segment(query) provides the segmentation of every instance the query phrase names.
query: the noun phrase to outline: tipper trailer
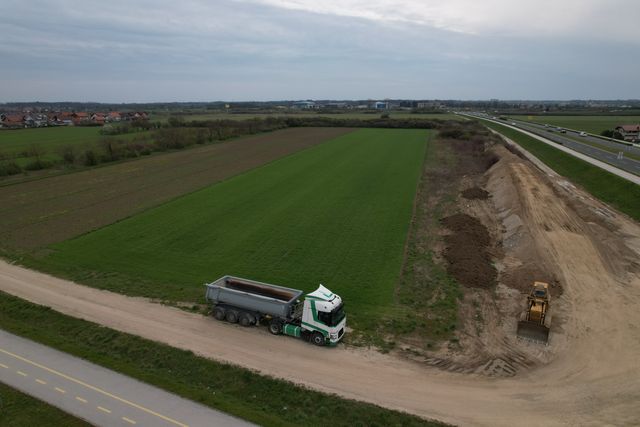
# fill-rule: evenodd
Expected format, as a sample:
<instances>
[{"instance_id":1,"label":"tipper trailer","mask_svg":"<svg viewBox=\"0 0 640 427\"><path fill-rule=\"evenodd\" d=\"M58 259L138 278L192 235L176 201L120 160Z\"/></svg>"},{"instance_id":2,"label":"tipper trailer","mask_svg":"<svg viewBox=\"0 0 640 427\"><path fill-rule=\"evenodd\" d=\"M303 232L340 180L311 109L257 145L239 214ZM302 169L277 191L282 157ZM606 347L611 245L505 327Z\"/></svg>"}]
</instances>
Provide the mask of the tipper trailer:
<instances>
[{"instance_id":1,"label":"tipper trailer","mask_svg":"<svg viewBox=\"0 0 640 427\"><path fill-rule=\"evenodd\" d=\"M224 276L214 282L206 284L206 299L213 305L212 314L217 319L248 326L260 324L263 320L268 322L269 331L274 335L283 334L305 339L316 345L336 345L344 335L346 324L346 316L342 299L322 285L315 291L303 297L304 291L231 276Z\"/></svg>"}]
</instances>

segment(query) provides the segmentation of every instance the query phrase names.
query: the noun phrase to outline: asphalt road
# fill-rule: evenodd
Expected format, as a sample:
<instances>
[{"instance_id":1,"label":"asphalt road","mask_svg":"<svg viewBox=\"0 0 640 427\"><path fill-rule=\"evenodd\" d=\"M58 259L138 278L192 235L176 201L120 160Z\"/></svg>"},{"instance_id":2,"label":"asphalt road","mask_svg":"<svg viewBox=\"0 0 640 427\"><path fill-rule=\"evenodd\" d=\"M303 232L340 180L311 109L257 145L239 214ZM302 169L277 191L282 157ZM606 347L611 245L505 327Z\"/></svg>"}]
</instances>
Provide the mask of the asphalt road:
<instances>
[{"instance_id":1,"label":"asphalt road","mask_svg":"<svg viewBox=\"0 0 640 427\"><path fill-rule=\"evenodd\" d=\"M620 149L614 153L601 149L592 146L566 136L556 130L550 132L540 129L548 129L541 125L540 127L519 121L494 119L474 114L460 113L472 117L493 122L528 133L541 140L555 146L559 149L570 153L584 160L589 161L595 165L635 183L640 185L640 161L629 158L624 155L620 158L618 154L621 151L627 153L631 152L623 145L593 137L583 137L575 136L575 138L590 138L597 141L610 144ZM566 131L573 134L578 135L577 132Z\"/></svg>"},{"instance_id":2,"label":"asphalt road","mask_svg":"<svg viewBox=\"0 0 640 427\"><path fill-rule=\"evenodd\" d=\"M627 156L630 155L640 156L640 149L634 146L628 146L611 141L591 136L580 136L578 131L566 130L566 134L560 133L557 128L551 127L546 128L542 125L534 124L517 120L504 123L516 123L516 127L524 129L541 136L562 144L574 150L606 162L633 174L640 175L640 161ZM619 158L619 153L623 153L622 158ZM584 140L584 143L575 139ZM597 145L602 148L592 146Z\"/></svg>"},{"instance_id":3,"label":"asphalt road","mask_svg":"<svg viewBox=\"0 0 640 427\"><path fill-rule=\"evenodd\" d=\"M87 362L83 360L0 330L0 381L14 388L48 403L97 426L169 426L173 427L220 426L247 426L251 424L115 372Z\"/></svg>"}]
</instances>

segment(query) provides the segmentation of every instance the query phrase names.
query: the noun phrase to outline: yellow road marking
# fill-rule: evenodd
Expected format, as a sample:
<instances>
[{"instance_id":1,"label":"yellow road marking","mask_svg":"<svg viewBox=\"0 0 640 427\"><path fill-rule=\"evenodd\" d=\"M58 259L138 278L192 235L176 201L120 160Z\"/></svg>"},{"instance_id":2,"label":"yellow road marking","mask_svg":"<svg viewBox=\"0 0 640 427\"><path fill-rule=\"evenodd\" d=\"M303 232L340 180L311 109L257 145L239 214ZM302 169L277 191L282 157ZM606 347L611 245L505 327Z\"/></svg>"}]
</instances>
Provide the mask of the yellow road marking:
<instances>
[{"instance_id":1,"label":"yellow road marking","mask_svg":"<svg viewBox=\"0 0 640 427\"><path fill-rule=\"evenodd\" d=\"M99 406L97 406L97 409L106 413L111 413L112 411L103 407Z\"/></svg>"},{"instance_id":2,"label":"yellow road marking","mask_svg":"<svg viewBox=\"0 0 640 427\"><path fill-rule=\"evenodd\" d=\"M77 396L76 395L76 400L77 400L83 403L87 403L88 401L85 399L81 397Z\"/></svg>"},{"instance_id":3,"label":"yellow road marking","mask_svg":"<svg viewBox=\"0 0 640 427\"><path fill-rule=\"evenodd\" d=\"M126 417L122 417L122 421L123 419L124 421L133 425L137 424L135 423L137 422Z\"/></svg>"},{"instance_id":4,"label":"yellow road marking","mask_svg":"<svg viewBox=\"0 0 640 427\"><path fill-rule=\"evenodd\" d=\"M0 362L0 367L7 369L8 369L8 366L1 363Z\"/></svg>"},{"instance_id":5,"label":"yellow road marking","mask_svg":"<svg viewBox=\"0 0 640 427\"><path fill-rule=\"evenodd\" d=\"M64 394L65 393L67 392L63 389L56 387L55 386L55 390L59 392Z\"/></svg>"},{"instance_id":6,"label":"yellow road marking","mask_svg":"<svg viewBox=\"0 0 640 427\"><path fill-rule=\"evenodd\" d=\"M40 379L36 379L35 381L40 384L44 385L48 384L46 382Z\"/></svg>"},{"instance_id":7,"label":"yellow road marking","mask_svg":"<svg viewBox=\"0 0 640 427\"><path fill-rule=\"evenodd\" d=\"M17 373L18 374L25 377L28 376L27 374L21 371L16 371Z\"/></svg>"},{"instance_id":8,"label":"yellow road marking","mask_svg":"<svg viewBox=\"0 0 640 427\"><path fill-rule=\"evenodd\" d=\"M56 375L109 397L147 413L158 417L173 424L183 427L189 427L189 426L137 404L134 403L91 385L55 370L10 352L1 348L0 347L0 352L49 372ZM55 389L65 394L65 391L57 388Z\"/></svg>"}]
</instances>

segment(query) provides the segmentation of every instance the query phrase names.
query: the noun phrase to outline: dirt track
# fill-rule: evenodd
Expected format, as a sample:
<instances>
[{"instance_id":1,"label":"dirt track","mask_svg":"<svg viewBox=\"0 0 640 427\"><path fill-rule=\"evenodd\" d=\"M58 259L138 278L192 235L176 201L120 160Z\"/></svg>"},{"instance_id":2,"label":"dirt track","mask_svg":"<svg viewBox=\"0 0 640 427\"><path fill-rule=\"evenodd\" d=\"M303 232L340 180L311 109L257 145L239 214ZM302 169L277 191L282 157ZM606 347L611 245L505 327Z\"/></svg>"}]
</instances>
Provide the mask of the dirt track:
<instances>
[{"instance_id":1,"label":"dirt track","mask_svg":"<svg viewBox=\"0 0 640 427\"><path fill-rule=\"evenodd\" d=\"M543 347L526 343L520 344L520 351L529 351L537 361L533 368L520 370L512 378L499 378L448 372L392 356L359 349L319 349L291 338L270 336L265 330L220 324L211 319L137 299L81 286L5 263L0 263L0 289L31 301L47 305L59 311L218 359L235 363L322 390L461 425L637 425L640 418L640 268L637 261L640 251L640 226L610 211L556 176L549 177L513 155L504 154L505 158L495 168L494 184L502 180L501 187L514 186L514 194L493 194L496 203L501 205L503 225L512 238L524 226L563 283L564 293L553 301L554 314L550 347ZM506 328L515 329L515 319Z\"/></svg>"}]
</instances>

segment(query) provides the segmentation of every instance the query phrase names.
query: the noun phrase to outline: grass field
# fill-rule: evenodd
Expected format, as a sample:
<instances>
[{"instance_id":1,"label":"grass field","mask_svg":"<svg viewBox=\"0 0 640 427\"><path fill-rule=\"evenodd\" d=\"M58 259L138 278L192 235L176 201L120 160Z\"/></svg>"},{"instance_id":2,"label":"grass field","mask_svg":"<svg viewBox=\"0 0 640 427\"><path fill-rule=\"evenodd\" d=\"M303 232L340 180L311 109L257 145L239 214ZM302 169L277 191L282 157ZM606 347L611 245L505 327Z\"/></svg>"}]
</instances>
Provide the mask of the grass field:
<instances>
[{"instance_id":1,"label":"grass field","mask_svg":"<svg viewBox=\"0 0 640 427\"><path fill-rule=\"evenodd\" d=\"M601 169L522 133L495 123L482 121L487 126L501 133L519 144L549 166L559 174L566 177L575 183L582 186L594 196L620 210L636 220L640 220L640 187L626 180Z\"/></svg>"},{"instance_id":2,"label":"grass field","mask_svg":"<svg viewBox=\"0 0 640 427\"><path fill-rule=\"evenodd\" d=\"M0 246L5 249L30 250L65 240L113 223L180 196L194 191L349 132L348 128L291 128L214 144L209 144L186 150L138 159L133 161L107 165L82 171L0 186Z\"/></svg>"},{"instance_id":3,"label":"grass field","mask_svg":"<svg viewBox=\"0 0 640 427\"><path fill-rule=\"evenodd\" d=\"M537 116L515 115L510 117L517 119L556 126L598 134L605 130L612 130L617 126L623 124L640 124L640 116L565 116L541 115Z\"/></svg>"},{"instance_id":4,"label":"grass field","mask_svg":"<svg viewBox=\"0 0 640 427\"><path fill-rule=\"evenodd\" d=\"M36 305L0 292L0 328L43 344L74 355L205 405L215 408L264 426L442 426L442 424L373 405L311 390L299 385L257 374L249 370L196 356L192 352L181 350L110 329L82 320L64 315L42 306ZM0 426L76 426L71 417L63 417L52 413L51 418L46 420L35 413L40 406L28 406L31 402L10 397L10 407L4 412L5 407L0 407Z\"/></svg>"},{"instance_id":5,"label":"grass field","mask_svg":"<svg viewBox=\"0 0 640 427\"><path fill-rule=\"evenodd\" d=\"M394 302L394 287L400 271L415 191L423 160L429 131L417 130L362 129L277 161L81 237L50 246L51 253L37 262L37 266L88 284L128 294L153 297L175 301L203 301L203 284L227 273L311 291L321 282L347 300L352 320L372 322Z\"/></svg>"},{"instance_id":6,"label":"grass field","mask_svg":"<svg viewBox=\"0 0 640 427\"><path fill-rule=\"evenodd\" d=\"M281 117L326 117L340 119L372 119L379 118L385 111L370 113L355 112L337 113L307 112L267 113L250 113L246 114L222 113L200 113L188 114L177 116L187 120L217 120L221 119L230 120L244 120L254 118ZM453 114L445 113L423 113L397 112L389 111L390 118L405 119L430 119L453 120L460 120L460 117ZM171 116L158 114L153 116L153 120L165 121Z\"/></svg>"},{"instance_id":7,"label":"grass field","mask_svg":"<svg viewBox=\"0 0 640 427\"><path fill-rule=\"evenodd\" d=\"M38 400L16 390L0 382L0 425L4 426L21 427L48 426L89 427L89 424L62 411L44 402Z\"/></svg>"},{"instance_id":8,"label":"grass field","mask_svg":"<svg viewBox=\"0 0 640 427\"><path fill-rule=\"evenodd\" d=\"M22 167L32 156L21 154L35 146L42 150L44 154L42 158L49 161L56 161L61 160L61 150L66 146L81 147L88 146L95 147L101 138L105 138L105 136L99 134L101 127L63 126L65 127L53 127L0 131L0 154L17 155L17 161ZM131 138L136 135L144 134L141 132L122 135L118 135L117 138L124 139Z\"/></svg>"}]
</instances>

